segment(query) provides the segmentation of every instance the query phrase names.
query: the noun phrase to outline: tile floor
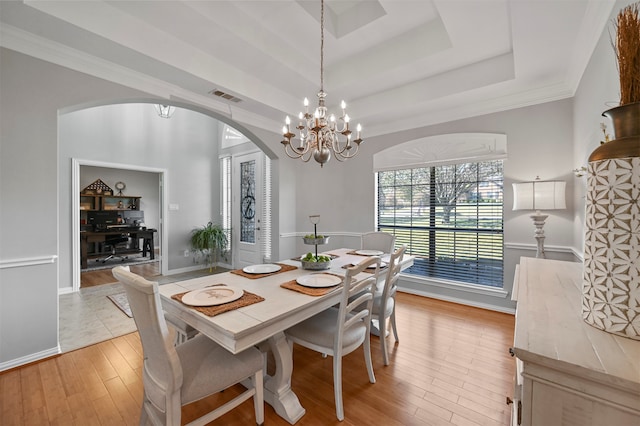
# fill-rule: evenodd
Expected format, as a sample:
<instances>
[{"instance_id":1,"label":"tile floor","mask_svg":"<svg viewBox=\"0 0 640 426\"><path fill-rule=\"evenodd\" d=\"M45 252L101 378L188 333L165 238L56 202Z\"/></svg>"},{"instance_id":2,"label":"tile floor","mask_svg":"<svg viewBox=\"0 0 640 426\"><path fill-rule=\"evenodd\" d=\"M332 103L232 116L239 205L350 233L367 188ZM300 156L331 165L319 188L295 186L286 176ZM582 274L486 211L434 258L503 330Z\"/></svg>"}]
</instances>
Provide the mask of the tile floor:
<instances>
[{"instance_id":1,"label":"tile floor","mask_svg":"<svg viewBox=\"0 0 640 426\"><path fill-rule=\"evenodd\" d=\"M136 328L134 321L121 311L107 296L124 291L121 283L111 283L85 288L75 293L60 295L59 300L59 339L61 352L67 352L129 333L134 332ZM161 285L198 277L209 273L207 268L203 270L168 276L159 276L152 278Z\"/></svg>"}]
</instances>

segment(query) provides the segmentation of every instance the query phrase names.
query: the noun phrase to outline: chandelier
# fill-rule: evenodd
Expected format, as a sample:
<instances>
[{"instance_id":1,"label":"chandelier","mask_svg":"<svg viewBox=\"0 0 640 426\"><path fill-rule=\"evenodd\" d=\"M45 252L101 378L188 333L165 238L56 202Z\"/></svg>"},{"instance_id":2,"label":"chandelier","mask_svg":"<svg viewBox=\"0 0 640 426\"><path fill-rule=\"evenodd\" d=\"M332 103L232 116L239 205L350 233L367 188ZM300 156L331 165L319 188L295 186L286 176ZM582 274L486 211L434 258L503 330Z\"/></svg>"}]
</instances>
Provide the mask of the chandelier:
<instances>
[{"instance_id":1,"label":"chandelier","mask_svg":"<svg viewBox=\"0 0 640 426\"><path fill-rule=\"evenodd\" d=\"M360 123L356 128L356 138L351 140L352 132L349 127L350 118L346 112L346 105L343 100L341 104L342 114L337 120L334 114L329 115L325 103L326 94L323 87L324 16L324 0L321 0L321 20L320 77L320 90L318 94L318 105L312 115L309 111L309 102L307 98L303 99L304 113L300 112L298 118L298 125L294 127L299 130L299 141L292 141L297 135L291 131L291 120L287 115L283 129L283 138L282 142L286 154L291 158L308 162L312 157L322 166L331 159L332 152L339 162L354 157L357 153L362 140Z\"/></svg>"}]
</instances>

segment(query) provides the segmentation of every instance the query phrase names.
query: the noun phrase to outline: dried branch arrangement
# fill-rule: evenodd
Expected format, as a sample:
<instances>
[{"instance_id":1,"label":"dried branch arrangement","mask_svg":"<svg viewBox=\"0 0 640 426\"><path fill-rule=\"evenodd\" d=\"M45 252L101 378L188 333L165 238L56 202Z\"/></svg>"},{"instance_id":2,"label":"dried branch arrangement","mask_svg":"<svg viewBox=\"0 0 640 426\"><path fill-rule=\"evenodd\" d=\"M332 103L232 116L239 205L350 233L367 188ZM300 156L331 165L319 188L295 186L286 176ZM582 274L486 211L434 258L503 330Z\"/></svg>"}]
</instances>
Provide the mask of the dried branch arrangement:
<instances>
[{"instance_id":1,"label":"dried branch arrangement","mask_svg":"<svg viewBox=\"0 0 640 426\"><path fill-rule=\"evenodd\" d=\"M615 51L620 79L620 105L624 105L636 102L640 102L640 16L638 11L640 3L636 2L622 9L619 13L615 22L616 36L612 43Z\"/></svg>"}]
</instances>

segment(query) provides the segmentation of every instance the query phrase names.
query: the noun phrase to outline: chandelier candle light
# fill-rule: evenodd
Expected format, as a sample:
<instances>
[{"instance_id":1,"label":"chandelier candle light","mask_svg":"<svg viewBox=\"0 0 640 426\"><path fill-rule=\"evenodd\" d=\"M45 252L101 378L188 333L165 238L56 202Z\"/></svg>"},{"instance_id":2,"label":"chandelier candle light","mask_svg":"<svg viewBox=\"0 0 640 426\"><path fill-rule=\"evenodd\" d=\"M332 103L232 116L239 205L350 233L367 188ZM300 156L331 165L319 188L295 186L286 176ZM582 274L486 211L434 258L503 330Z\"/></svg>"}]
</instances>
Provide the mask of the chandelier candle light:
<instances>
[{"instance_id":1,"label":"chandelier candle light","mask_svg":"<svg viewBox=\"0 0 640 426\"><path fill-rule=\"evenodd\" d=\"M291 131L291 121L288 115L282 130L284 138L282 142L286 154L291 158L296 159L300 158L307 163L312 157L322 166L330 160L332 152L339 161L343 161L356 155L361 142L361 124L356 125L356 137L352 142L351 138L352 132L349 127L350 118L346 112L346 105L344 101L341 102L342 115L337 119L333 113L329 115L325 103L326 93L324 92L323 81L324 21L324 0L321 0L321 7L320 89L318 93L318 105L312 115L309 111L309 102L307 98L304 99L304 113L300 112L298 118L299 144L293 146L292 141L297 135Z\"/></svg>"}]
</instances>

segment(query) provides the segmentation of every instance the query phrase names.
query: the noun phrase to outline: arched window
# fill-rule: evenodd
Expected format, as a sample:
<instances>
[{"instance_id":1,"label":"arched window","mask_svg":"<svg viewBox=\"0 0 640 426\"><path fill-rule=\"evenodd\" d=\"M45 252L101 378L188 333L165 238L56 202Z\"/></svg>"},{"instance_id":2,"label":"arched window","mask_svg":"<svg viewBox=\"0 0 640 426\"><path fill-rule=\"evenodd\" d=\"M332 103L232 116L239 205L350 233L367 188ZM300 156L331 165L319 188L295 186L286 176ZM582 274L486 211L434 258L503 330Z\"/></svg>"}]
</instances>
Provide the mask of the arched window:
<instances>
[{"instance_id":1,"label":"arched window","mask_svg":"<svg viewBox=\"0 0 640 426\"><path fill-rule=\"evenodd\" d=\"M377 181L377 229L395 234L397 244L406 244L410 254L417 256L413 266L403 273L436 279L496 287L503 287L503 160L506 156L506 135L474 133L441 135L412 141L389 148L374 155L374 165Z\"/></svg>"}]
</instances>

